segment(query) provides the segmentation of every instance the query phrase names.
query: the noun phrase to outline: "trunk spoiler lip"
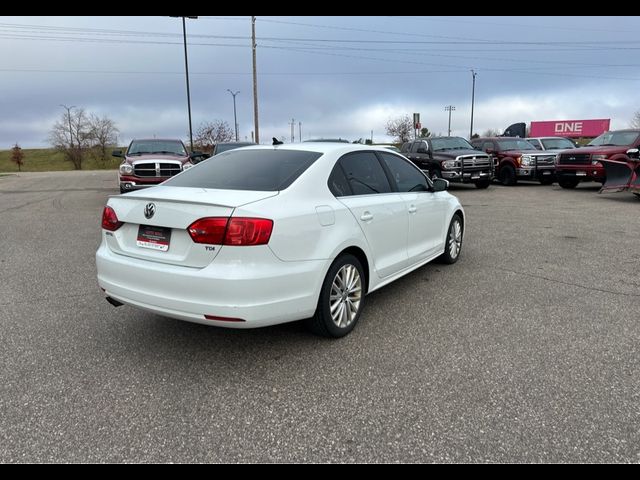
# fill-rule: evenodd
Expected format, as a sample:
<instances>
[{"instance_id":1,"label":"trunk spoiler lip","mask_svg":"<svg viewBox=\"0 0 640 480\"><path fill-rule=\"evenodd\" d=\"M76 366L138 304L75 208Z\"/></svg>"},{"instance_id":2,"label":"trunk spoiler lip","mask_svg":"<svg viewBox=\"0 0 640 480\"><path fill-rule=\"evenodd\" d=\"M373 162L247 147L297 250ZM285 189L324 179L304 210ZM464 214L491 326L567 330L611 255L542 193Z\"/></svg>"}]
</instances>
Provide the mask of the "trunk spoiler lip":
<instances>
[{"instance_id":1,"label":"trunk spoiler lip","mask_svg":"<svg viewBox=\"0 0 640 480\"><path fill-rule=\"evenodd\" d=\"M121 200L121 199L132 200L136 200L154 202L164 202L164 201L172 203L196 205L217 206L235 209L249 204L279 195L282 191L274 191L272 192L264 192L272 194L262 198L249 200L243 203L235 204L229 204L232 202L223 203L219 203L212 201L208 201L189 199L165 198L160 198L152 196L130 196L119 194L109 195L107 198Z\"/></svg>"}]
</instances>

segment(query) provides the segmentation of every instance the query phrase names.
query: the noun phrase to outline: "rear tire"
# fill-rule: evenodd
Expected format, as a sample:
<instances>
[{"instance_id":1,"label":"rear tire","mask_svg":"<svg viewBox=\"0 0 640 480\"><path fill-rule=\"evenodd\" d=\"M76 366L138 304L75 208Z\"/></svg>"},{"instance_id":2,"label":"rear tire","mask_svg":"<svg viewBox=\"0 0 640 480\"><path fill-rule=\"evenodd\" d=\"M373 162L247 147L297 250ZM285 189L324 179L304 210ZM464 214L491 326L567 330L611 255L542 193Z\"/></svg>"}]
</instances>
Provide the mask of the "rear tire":
<instances>
[{"instance_id":1,"label":"rear tire","mask_svg":"<svg viewBox=\"0 0 640 480\"><path fill-rule=\"evenodd\" d=\"M572 178L559 178L558 183L562 188L567 189L575 189L579 182L579 180Z\"/></svg>"},{"instance_id":2,"label":"rear tire","mask_svg":"<svg viewBox=\"0 0 640 480\"><path fill-rule=\"evenodd\" d=\"M456 263L460 255L463 237L463 225L462 220L459 214L455 214L451 221L447 234L444 253L439 258L443 263L450 264Z\"/></svg>"},{"instance_id":3,"label":"rear tire","mask_svg":"<svg viewBox=\"0 0 640 480\"><path fill-rule=\"evenodd\" d=\"M360 262L354 255L345 254L338 257L331 266L324 280L314 316L306 321L307 327L314 333L321 336L336 338L342 337L351 332L357 323L363 309L366 290L366 279L363 268Z\"/></svg>"},{"instance_id":4,"label":"rear tire","mask_svg":"<svg viewBox=\"0 0 640 480\"><path fill-rule=\"evenodd\" d=\"M504 165L499 171L499 178L501 182L505 186L514 186L517 182L515 169L510 165Z\"/></svg>"}]
</instances>

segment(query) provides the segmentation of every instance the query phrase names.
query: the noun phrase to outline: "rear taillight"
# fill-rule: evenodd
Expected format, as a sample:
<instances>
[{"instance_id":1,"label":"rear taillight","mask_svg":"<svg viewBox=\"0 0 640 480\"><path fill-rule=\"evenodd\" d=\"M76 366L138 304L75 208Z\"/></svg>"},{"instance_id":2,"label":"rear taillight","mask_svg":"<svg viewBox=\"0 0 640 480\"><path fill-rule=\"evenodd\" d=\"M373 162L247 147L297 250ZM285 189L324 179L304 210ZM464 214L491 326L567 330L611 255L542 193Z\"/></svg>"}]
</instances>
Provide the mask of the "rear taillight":
<instances>
[{"instance_id":1,"label":"rear taillight","mask_svg":"<svg viewBox=\"0 0 640 480\"><path fill-rule=\"evenodd\" d=\"M189 234L194 242L208 244L242 246L251 246L267 244L271 236L273 225L273 221L268 219L258 218L232 217L233 218L221 217L207 217L198 220L191 224L187 229Z\"/></svg>"},{"instance_id":2,"label":"rear taillight","mask_svg":"<svg viewBox=\"0 0 640 480\"><path fill-rule=\"evenodd\" d=\"M239 217L237 218L231 217L224 240L225 245L243 246L260 245L268 244L273 226L273 221L268 219L256 218L245 218Z\"/></svg>"},{"instance_id":3,"label":"rear taillight","mask_svg":"<svg viewBox=\"0 0 640 480\"><path fill-rule=\"evenodd\" d=\"M190 236L195 243L210 244L214 244L218 245L223 244L224 237L227 225L229 219L226 217L206 217L193 222L187 229Z\"/></svg>"},{"instance_id":4,"label":"rear taillight","mask_svg":"<svg viewBox=\"0 0 640 480\"><path fill-rule=\"evenodd\" d=\"M122 226L124 222L119 221L115 212L110 206L105 206L103 211L102 222L102 228L106 230L112 231L116 231L118 229Z\"/></svg>"}]
</instances>

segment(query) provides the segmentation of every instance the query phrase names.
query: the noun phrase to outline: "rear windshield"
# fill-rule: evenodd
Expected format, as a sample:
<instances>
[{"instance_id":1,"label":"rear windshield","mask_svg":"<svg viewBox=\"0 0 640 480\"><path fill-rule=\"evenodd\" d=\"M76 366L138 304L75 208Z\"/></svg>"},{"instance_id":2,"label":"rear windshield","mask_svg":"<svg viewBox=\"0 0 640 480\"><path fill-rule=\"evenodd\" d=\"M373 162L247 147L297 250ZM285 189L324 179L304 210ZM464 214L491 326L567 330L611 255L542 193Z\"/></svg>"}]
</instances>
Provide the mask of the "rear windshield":
<instances>
[{"instance_id":1,"label":"rear windshield","mask_svg":"<svg viewBox=\"0 0 640 480\"><path fill-rule=\"evenodd\" d=\"M316 152L267 149L255 149L253 150L231 150L212 157L183 172L179 175L164 182L163 185L168 186L219 189L265 191L279 191L288 187L312 164L323 154Z\"/></svg>"}]
</instances>

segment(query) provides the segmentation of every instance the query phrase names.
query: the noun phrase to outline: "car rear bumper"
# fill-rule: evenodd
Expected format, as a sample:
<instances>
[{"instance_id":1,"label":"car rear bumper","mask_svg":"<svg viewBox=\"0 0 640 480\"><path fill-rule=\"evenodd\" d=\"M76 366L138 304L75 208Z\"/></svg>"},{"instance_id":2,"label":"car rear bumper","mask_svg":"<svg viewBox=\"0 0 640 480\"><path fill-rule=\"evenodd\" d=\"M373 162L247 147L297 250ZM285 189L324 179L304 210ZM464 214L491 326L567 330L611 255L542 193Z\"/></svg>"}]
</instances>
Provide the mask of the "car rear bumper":
<instances>
[{"instance_id":1,"label":"car rear bumper","mask_svg":"<svg viewBox=\"0 0 640 480\"><path fill-rule=\"evenodd\" d=\"M132 305L160 315L197 323L233 328L253 328L303 319L312 316L315 310L322 282L330 261L318 260L299 262L284 262L278 259L267 246L255 247L223 247L213 263L204 268L183 267L138 259L113 253L103 241L96 254L98 282L106 295L122 303ZM243 262L238 261L238 256L234 249L243 249Z\"/></svg>"}]
</instances>

